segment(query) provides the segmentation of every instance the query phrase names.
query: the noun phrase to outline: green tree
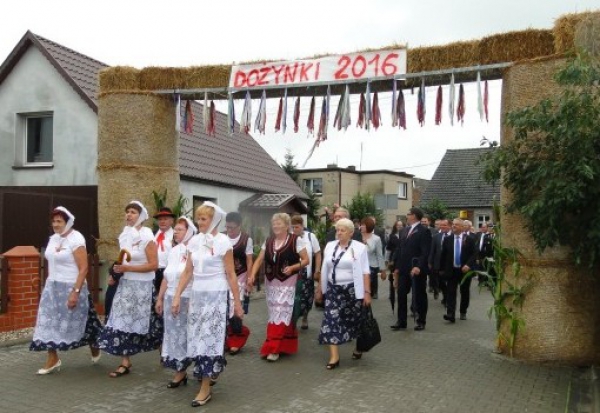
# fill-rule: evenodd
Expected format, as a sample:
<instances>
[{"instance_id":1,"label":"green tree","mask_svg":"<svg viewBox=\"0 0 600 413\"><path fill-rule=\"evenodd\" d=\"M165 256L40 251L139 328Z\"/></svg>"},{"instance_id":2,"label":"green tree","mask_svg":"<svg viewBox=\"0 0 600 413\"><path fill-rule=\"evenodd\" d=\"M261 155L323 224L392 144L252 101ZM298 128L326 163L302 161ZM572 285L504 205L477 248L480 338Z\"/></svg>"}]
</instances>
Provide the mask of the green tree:
<instances>
[{"instance_id":1,"label":"green tree","mask_svg":"<svg viewBox=\"0 0 600 413\"><path fill-rule=\"evenodd\" d=\"M528 230L531 234L539 251L557 245L571 246L576 264L586 263L591 266L597 264L600 256L600 222L597 218L600 210L600 87L600 65L584 55L578 55L554 76L562 90L555 98L542 100L536 105L511 112L507 116L507 124L514 130L514 139L495 148L482 158L485 178L489 181L499 180L513 194L506 205L508 213L521 213Z\"/></svg>"},{"instance_id":2,"label":"green tree","mask_svg":"<svg viewBox=\"0 0 600 413\"><path fill-rule=\"evenodd\" d=\"M283 170L291 177L294 182L298 183L299 176L299 172L297 168L298 164L294 162L294 156L289 148L286 151L285 160L284 164L280 165Z\"/></svg>"},{"instance_id":3,"label":"green tree","mask_svg":"<svg viewBox=\"0 0 600 413\"><path fill-rule=\"evenodd\" d=\"M320 206L320 199L309 189L307 188L303 191L308 195L307 204L308 212L307 217L308 225L311 229L314 228L319 224L320 220L318 213Z\"/></svg>"},{"instance_id":4,"label":"green tree","mask_svg":"<svg viewBox=\"0 0 600 413\"><path fill-rule=\"evenodd\" d=\"M362 195L359 191L352 199L349 203L343 206L349 211L352 219L362 219L369 216L374 216L378 224L378 225L382 225L384 221L383 218L382 211L376 208L375 201L373 195L366 193Z\"/></svg>"},{"instance_id":5,"label":"green tree","mask_svg":"<svg viewBox=\"0 0 600 413\"><path fill-rule=\"evenodd\" d=\"M420 205L420 208L423 210L424 214L430 216L432 221L439 219L444 219L449 218L451 214L450 214L445 203L437 198L433 198L430 202Z\"/></svg>"}]
</instances>

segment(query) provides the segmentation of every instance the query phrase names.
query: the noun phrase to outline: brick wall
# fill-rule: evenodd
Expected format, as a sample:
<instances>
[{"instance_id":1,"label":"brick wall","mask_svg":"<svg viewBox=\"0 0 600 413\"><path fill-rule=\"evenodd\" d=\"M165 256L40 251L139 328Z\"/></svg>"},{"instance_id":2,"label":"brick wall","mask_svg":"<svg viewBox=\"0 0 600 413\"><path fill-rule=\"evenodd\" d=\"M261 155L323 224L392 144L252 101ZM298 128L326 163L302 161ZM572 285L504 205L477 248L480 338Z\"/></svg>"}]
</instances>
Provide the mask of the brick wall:
<instances>
[{"instance_id":1,"label":"brick wall","mask_svg":"<svg viewBox=\"0 0 600 413\"><path fill-rule=\"evenodd\" d=\"M34 247L28 246L18 246L1 255L6 259L7 266L7 270L3 277L8 277L8 301L7 312L0 315L0 332L16 330L34 326L35 324L39 302L40 292L39 265L39 253Z\"/></svg>"}]
</instances>

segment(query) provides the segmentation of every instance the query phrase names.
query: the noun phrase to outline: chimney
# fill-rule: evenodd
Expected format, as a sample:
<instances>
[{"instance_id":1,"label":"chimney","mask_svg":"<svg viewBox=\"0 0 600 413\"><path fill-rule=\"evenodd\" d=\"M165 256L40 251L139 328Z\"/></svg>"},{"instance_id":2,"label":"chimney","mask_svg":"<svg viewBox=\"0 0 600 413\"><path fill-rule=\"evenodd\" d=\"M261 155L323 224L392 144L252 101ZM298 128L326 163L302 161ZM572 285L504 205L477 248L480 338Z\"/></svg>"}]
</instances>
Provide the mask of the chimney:
<instances>
[{"instance_id":1,"label":"chimney","mask_svg":"<svg viewBox=\"0 0 600 413\"><path fill-rule=\"evenodd\" d=\"M356 166L354 165L350 165L346 168L350 171L356 171Z\"/></svg>"},{"instance_id":2,"label":"chimney","mask_svg":"<svg viewBox=\"0 0 600 413\"><path fill-rule=\"evenodd\" d=\"M338 167L339 166L335 163L330 163L332 164L327 164L327 169L334 169Z\"/></svg>"}]
</instances>

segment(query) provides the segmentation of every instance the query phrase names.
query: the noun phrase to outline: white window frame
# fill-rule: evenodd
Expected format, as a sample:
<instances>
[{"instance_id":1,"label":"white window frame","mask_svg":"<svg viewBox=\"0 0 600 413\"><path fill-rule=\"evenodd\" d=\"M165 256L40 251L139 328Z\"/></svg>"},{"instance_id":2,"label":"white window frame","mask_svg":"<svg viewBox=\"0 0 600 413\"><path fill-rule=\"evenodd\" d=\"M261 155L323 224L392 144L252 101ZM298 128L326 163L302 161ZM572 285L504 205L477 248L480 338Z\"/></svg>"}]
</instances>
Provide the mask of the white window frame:
<instances>
[{"instance_id":1,"label":"white window frame","mask_svg":"<svg viewBox=\"0 0 600 413\"><path fill-rule=\"evenodd\" d=\"M405 182L398 182L398 199L404 199L404 200L408 199L408 184Z\"/></svg>"},{"instance_id":2,"label":"white window frame","mask_svg":"<svg viewBox=\"0 0 600 413\"><path fill-rule=\"evenodd\" d=\"M14 165L17 167L31 168L42 167L53 167L54 157L54 141L55 137L54 128L54 111L39 111L41 112L19 113L16 115L15 130L15 160ZM51 147L52 149L51 160L39 161L29 161L27 153L28 146L28 125L30 119L38 119L41 118L52 118L52 128Z\"/></svg>"},{"instance_id":3,"label":"white window frame","mask_svg":"<svg viewBox=\"0 0 600 413\"><path fill-rule=\"evenodd\" d=\"M477 227L475 228L481 228L482 224L491 221L491 217L489 214L483 213L477 213L476 215L476 219Z\"/></svg>"},{"instance_id":4,"label":"white window frame","mask_svg":"<svg viewBox=\"0 0 600 413\"><path fill-rule=\"evenodd\" d=\"M308 189L315 195L322 195L323 191L323 178L319 177L315 177L317 178L304 178L302 182L303 182L303 188L304 190ZM319 191L314 191L314 184L316 180L320 181L321 190Z\"/></svg>"}]
</instances>

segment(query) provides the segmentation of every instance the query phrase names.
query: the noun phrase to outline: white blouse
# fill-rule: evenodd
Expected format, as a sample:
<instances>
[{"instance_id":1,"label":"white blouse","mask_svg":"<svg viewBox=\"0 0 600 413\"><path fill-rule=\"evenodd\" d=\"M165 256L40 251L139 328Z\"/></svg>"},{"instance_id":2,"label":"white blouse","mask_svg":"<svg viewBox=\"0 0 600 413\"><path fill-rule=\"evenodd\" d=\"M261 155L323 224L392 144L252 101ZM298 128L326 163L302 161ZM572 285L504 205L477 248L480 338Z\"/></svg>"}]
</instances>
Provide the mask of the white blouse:
<instances>
[{"instance_id":1,"label":"white blouse","mask_svg":"<svg viewBox=\"0 0 600 413\"><path fill-rule=\"evenodd\" d=\"M75 283L79 272L74 256L74 251L81 246L86 247L86 243L84 238L80 232L72 230L67 236L63 237L57 234L51 236L45 252L45 257L48 261L48 280L71 283Z\"/></svg>"},{"instance_id":2,"label":"white blouse","mask_svg":"<svg viewBox=\"0 0 600 413\"><path fill-rule=\"evenodd\" d=\"M131 241L131 246L121 245L121 248L127 248L131 255L131 260L126 263L130 265L140 265L147 264L148 260L146 254L146 247L149 242L154 242L154 236L151 230L146 227L142 227ZM125 272L123 278L124 279L142 281L152 281L155 276L155 271L150 271L148 272Z\"/></svg>"},{"instance_id":3,"label":"white blouse","mask_svg":"<svg viewBox=\"0 0 600 413\"><path fill-rule=\"evenodd\" d=\"M187 246L183 244L178 244L170 250L167 260L167 265L164 271L164 278L167 283L167 287L166 294L174 296L182 273L185 269L188 255L187 252ZM188 285L182 293L180 297L189 297L192 283L188 283Z\"/></svg>"},{"instance_id":4,"label":"white blouse","mask_svg":"<svg viewBox=\"0 0 600 413\"><path fill-rule=\"evenodd\" d=\"M209 290L214 291L228 290L229 286L225 270L224 257L228 250L232 250L231 242L225 234L219 233L212 237L207 237L206 234L199 234L195 236L189 241L187 249L192 259L193 272L194 280L192 288L196 291L205 291Z\"/></svg>"},{"instance_id":5,"label":"white blouse","mask_svg":"<svg viewBox=\"0 0 600 413\"><path fill-rule=\"evenodd\" d=\"M366 247L363 243L353 240L347 250L342 257L336 267L336 284L339 285L354 283L355 293L357 299L362 299L364 296L364 276L370 274L370 271ZM333 282L333 268L334 264L333 260L339 258L343 248L338 247L334 257L334 251L339 242L336 240L328 243L325 248L321 271L323 279L321 286L322 292L325 293L329 282Z\"/></svg>"}]
</instances>

